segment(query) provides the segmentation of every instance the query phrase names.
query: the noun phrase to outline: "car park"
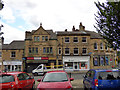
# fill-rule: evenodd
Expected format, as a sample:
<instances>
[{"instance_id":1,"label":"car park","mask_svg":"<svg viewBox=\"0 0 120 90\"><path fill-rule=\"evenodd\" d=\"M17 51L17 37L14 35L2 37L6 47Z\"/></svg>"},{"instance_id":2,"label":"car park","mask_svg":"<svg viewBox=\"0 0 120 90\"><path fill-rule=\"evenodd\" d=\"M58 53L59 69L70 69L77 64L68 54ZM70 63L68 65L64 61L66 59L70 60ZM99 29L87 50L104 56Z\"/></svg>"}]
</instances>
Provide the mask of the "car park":
<instances>
[{"instance_id":1,"label":"car park","mask_svg":"<svg viewBox=\"0 0 120 90\"><path fill-rule=\"evenodd\" d=\"M37 87L37 90L43 90L47 89L50 90L48 89L59 90L59 89L62 90L60 89L64 90L62 89L67 90L72 90L73 89L72 86L71 81L75 80L73 78L69 78L68 74L64 71L50 71L46 73L42 78L43 79L39 79L37 80L39 83Z\"/></svg>"},{"instance_id":2,"label":"car park","mask_svg":"<svg viewBox=\"0 0 120 90\"><path fill-rule=\"evenodd\" d=\"M106 89L120 89L120 70L116 69L106 70L100 69L94 70L96 69L92 69L88 71L84 77L83 82L84 88L87 89L91 89L96 90L103 89L101 90Z\"/></svg>"},{"instance_id":3,"label":"car park","mask_svg":"<svg viewBox=\"0 0 120 90\"><path fill-rule=\"evenodd\" d=\"M35 84L35 82L34 78L25 72L3 72L5 73L0 73L0 86L3 90L6 89L11 89L13 90L16 89L14 90L19 89L24 89L25 88L30 89L34 88Z\"/></svg>"}]
</instances>

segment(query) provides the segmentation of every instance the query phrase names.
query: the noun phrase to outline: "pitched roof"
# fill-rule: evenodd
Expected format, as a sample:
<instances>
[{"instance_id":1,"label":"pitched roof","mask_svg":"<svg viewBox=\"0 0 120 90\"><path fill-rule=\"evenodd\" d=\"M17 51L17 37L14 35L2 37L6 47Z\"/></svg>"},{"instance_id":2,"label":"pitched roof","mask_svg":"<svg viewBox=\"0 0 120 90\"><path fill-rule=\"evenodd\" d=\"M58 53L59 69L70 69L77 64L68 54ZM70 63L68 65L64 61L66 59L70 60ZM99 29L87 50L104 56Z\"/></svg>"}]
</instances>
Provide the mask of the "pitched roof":
<instances>
[{"instance_id":1,"label":"pitched roof","mask_svg":"<svg viewBox=\"0 0 120 90\"><path fill-rule=\"evenodd\" d=\"M10 50L20 49L24 49L24 41L22 40L15 40L13 41L9 44L3 44L2 47L3 50L7 49Z\"/></svg>"},{"instance_id":2,"label":"pitched roof","mask_svg":"<svg viewBox=\"0 0 120 90\"><path fill-rule=\"evenodd\" d=\"M90 36L91 39L104 39L102 38L104 37L100 36L101 35L93 31L89 31L85 30L86 31L60 31L56 32L57 36L68 35L68 36L71 35L80 35L83 36L81 35L85 36L83 35L87 36L85 35Z\"/></svg>"}]
</instances>

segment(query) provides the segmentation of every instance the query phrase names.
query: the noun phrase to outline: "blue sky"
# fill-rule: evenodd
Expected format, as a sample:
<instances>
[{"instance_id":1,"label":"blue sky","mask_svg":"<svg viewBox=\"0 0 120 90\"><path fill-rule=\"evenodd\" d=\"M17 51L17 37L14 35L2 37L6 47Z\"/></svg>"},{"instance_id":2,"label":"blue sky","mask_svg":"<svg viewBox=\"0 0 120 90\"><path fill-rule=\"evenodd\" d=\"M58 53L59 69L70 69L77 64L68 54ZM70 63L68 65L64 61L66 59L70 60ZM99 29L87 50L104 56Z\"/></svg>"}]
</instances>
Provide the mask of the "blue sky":
<instances>
[{"instance_id":1,"label":"blue sky","mask_svg":"<svg viewBox=\"0 0 120 90\"><path fill-rule=\"evenodd\" d=\"M96 31L93 25L95 25L95 18L94 14L96 14L97 10L96 5L95 7L94 1L98 1L96 0L4 0L4 6L3 10L0 11L0 18L1 16L0 24L2 24L5 26L1 29L4 33L3 35L5 39L5 44L9 43L14 40L24 40L25 38L25 31L29 31L36 30L40 25L41 22L43 27L43 28L49 30L47 29L51 29L54 31L63 31L66 29L68 29L68 31L71 31L73 26L74 25L77 30L81 21L83 25L84 25L86 30L95 31ZM100 2L104 2L107 0L100 0Z\"/></svg>"}]
</instances>

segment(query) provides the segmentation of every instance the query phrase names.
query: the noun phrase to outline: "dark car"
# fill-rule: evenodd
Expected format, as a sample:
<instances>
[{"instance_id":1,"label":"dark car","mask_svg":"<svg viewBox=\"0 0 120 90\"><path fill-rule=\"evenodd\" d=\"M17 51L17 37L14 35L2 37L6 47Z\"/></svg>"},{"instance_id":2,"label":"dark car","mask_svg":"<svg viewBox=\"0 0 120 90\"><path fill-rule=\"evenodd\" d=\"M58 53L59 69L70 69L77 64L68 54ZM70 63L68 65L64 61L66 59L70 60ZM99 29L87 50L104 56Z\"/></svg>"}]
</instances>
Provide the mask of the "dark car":
<instances>
[{"instance_id":1,"label":"dark car","mask_svg":"<svg viewBox=\"0 0 120 90\"><path fill-rule=\"evenodd\" d=\"M92 69L88 71L84 77L83 82L84 88L86 89L90 88L89 89L97 90L102 89L120 89L120 70L116 69L110 70L99 70L101 69L97 70Z\"/></svg>"}]
</instances>

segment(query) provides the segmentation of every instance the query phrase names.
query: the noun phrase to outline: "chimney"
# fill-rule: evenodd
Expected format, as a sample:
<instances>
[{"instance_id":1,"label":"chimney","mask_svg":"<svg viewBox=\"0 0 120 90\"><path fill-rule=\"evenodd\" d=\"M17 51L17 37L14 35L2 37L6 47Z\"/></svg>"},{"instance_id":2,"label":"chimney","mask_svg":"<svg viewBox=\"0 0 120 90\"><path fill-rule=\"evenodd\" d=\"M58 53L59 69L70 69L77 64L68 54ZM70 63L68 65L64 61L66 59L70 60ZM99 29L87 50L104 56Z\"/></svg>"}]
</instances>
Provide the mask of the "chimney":
<instances>
[{"instance_id":1,"label":"chimney","mask_svg":"<svg viewBox=\"0 0 120 90\"><path fill-rule=\"evenodd\" d=\"M75 31L75 26L73 26L72 31Z\"/></svg>"},{"instance_id":2,"label":"chimney","mask_svg":"<svg viewBox=\"0 0 120 90\"><path fill-rule=\"evenodd\" d=\"M65 29L65 32L67 32L67 29Z\"/></svg>"},{"instance_id":3,"label":"chimney","mask_svg":"<svg viewBox=\"0 0 120 90\"><path fill-rule=\"evenodd\" d=\"M4 43L4 37L2 37L1 40L2 46Z\"/></svg>"},{"instance_id":4,"label":"chimney","mask_svg":"<svg viewBox=\"0 0 120 90\"><path fill-rule=\"evenodd\" d=\"M85 30L85 26L82 25L82 21L81 23L80 21L79 30Z\"/></svg>"}]
</instances>

